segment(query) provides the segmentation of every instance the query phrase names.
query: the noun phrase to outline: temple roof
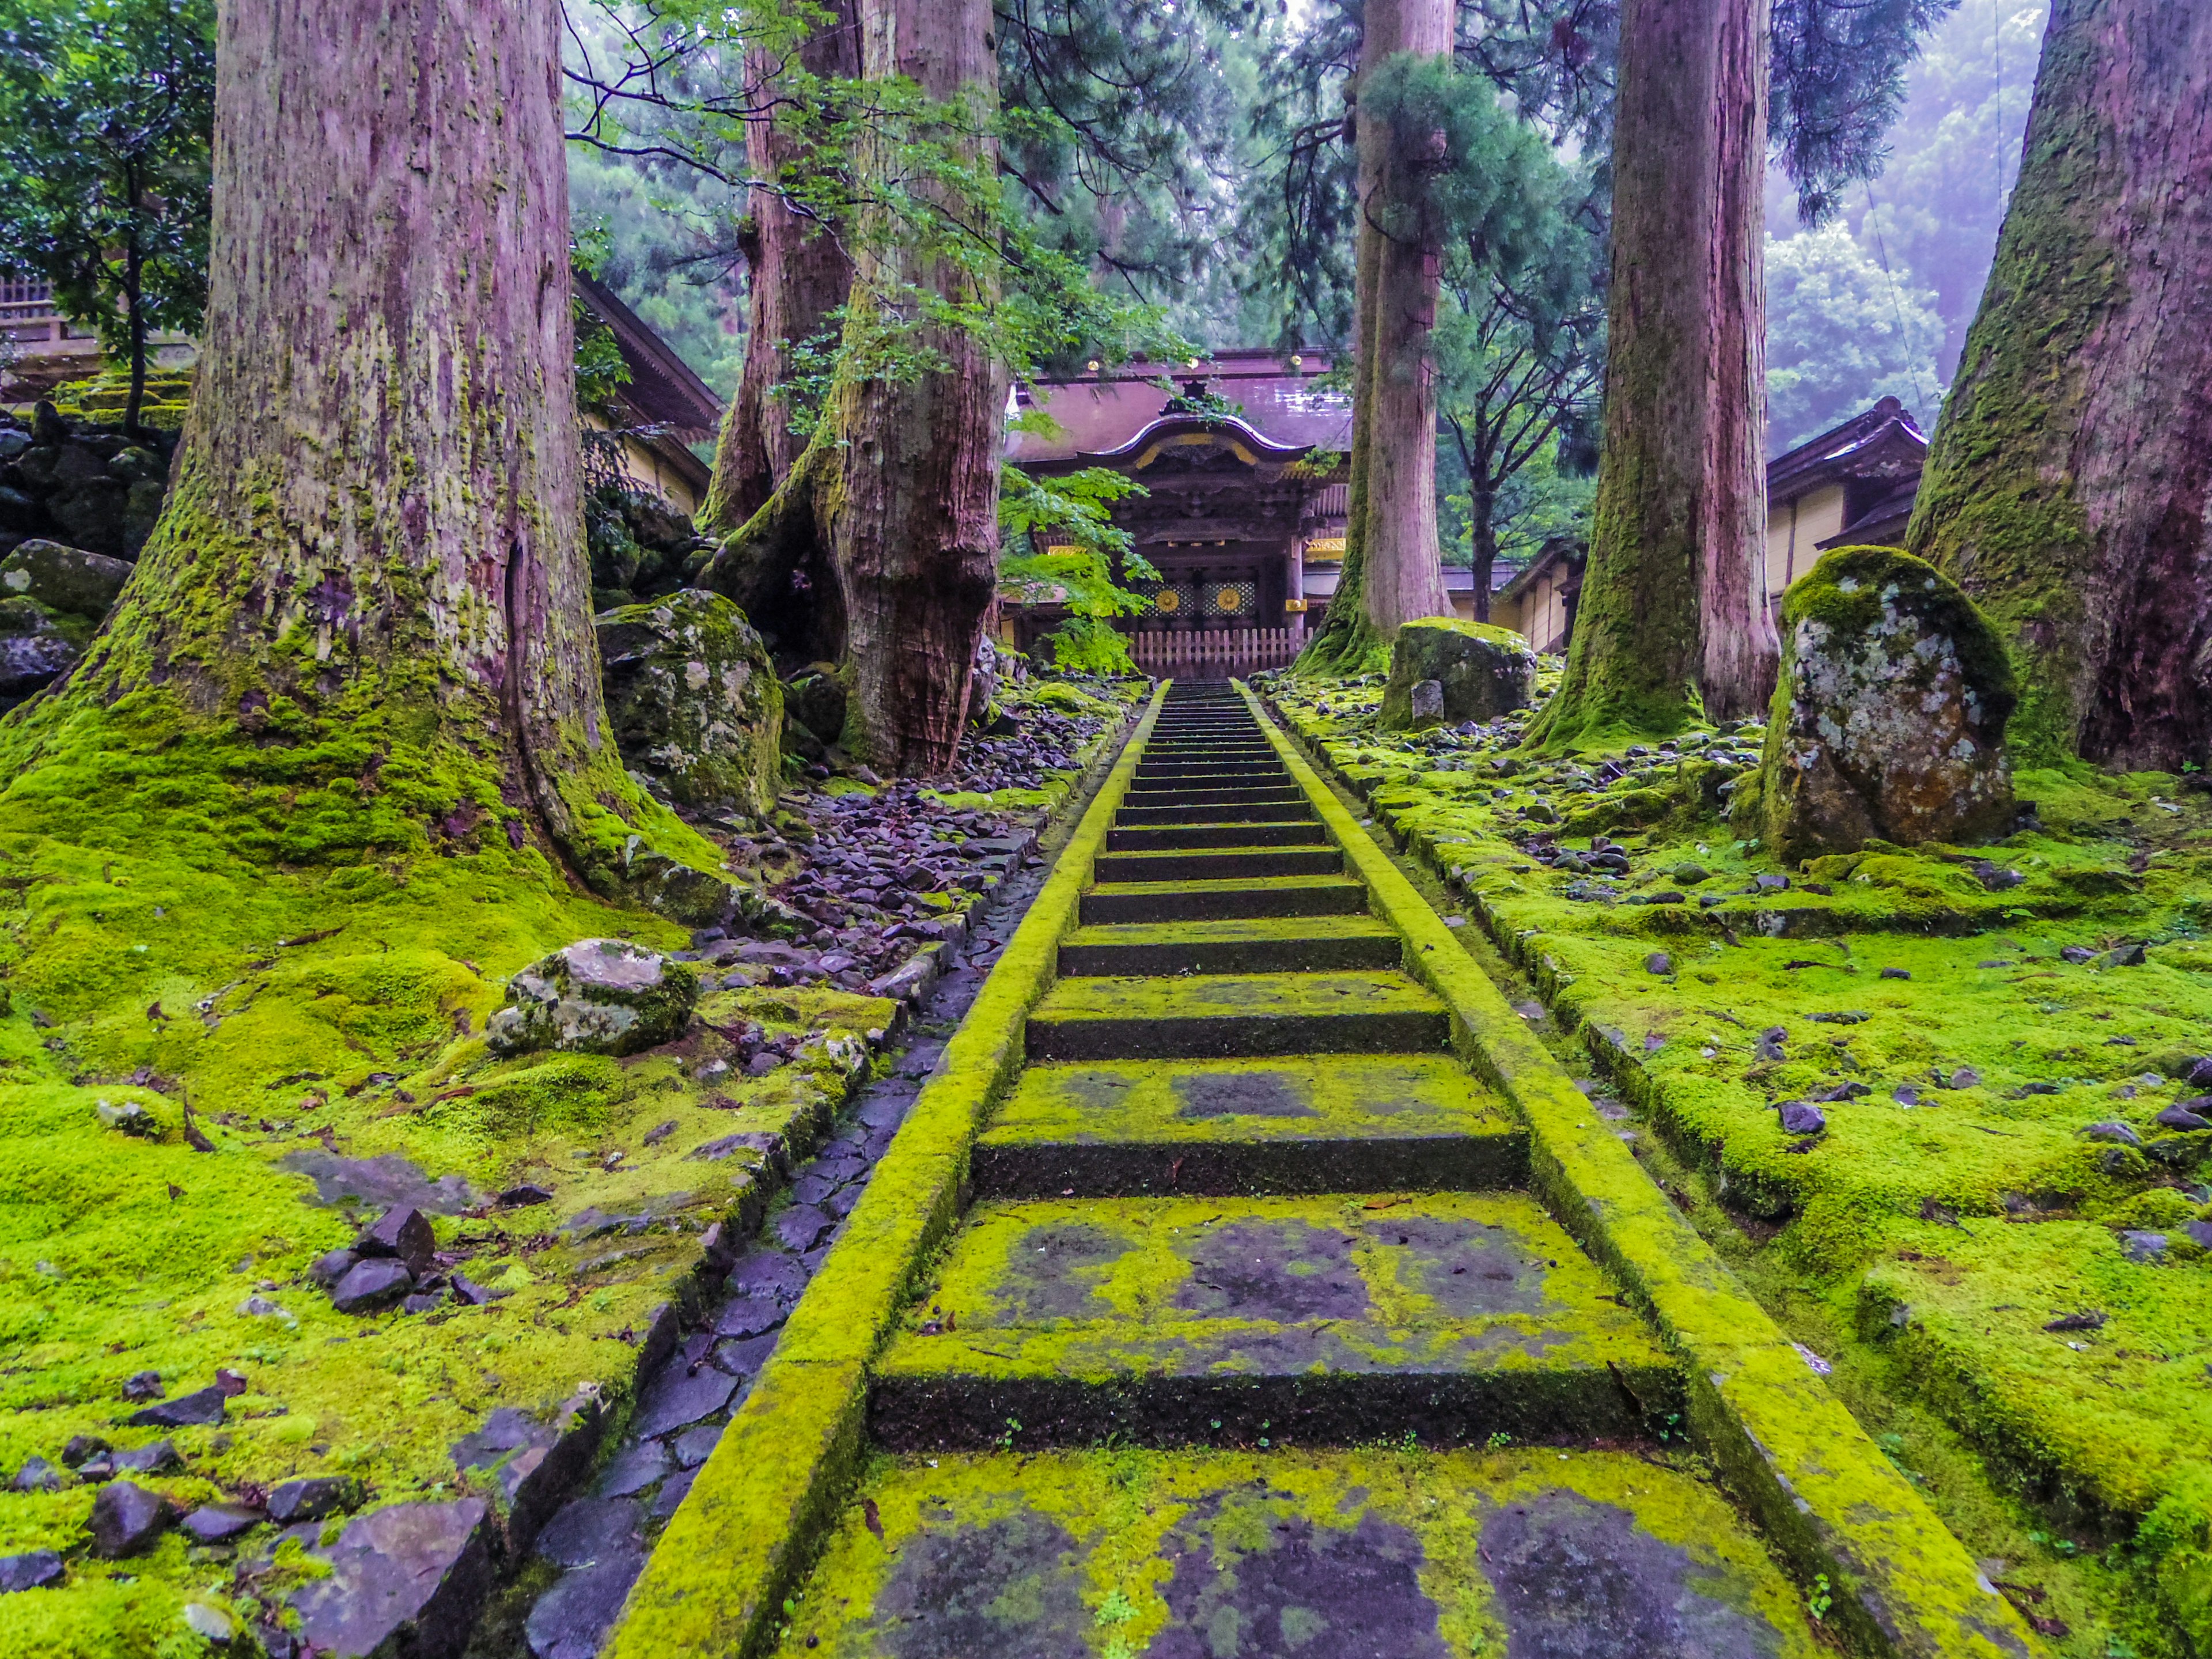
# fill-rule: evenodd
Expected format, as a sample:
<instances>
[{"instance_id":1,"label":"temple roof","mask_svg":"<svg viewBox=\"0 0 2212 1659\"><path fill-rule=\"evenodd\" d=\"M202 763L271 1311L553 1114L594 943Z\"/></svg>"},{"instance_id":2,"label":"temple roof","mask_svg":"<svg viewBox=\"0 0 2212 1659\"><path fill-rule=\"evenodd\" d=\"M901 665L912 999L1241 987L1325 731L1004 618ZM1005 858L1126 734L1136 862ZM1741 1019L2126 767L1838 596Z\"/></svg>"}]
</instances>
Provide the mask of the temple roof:
<instances>
[{"instance_id":1,"label":"temple roof","mask_svg":"<svg viewBox=\"0 0 2212 1659\"><path fill-rule=\"evenodd\" d=\"M1330 366L1325 355L1298 353L1297 362L1261 348L1215 352L1193 364L1136 362L1066 379L1047 380L1015 397L1015 413L1030 407L1043 409L1061 428L1052 435L1009 432L1007 458L1021 465L1117 465L1141 470L1162 448L1195 441L1244 449L1252 461L1289 461L1313 449L1349 450L1352 408L1348 395L1315 385ZM1193 386L1242 408L1234 415L1208 415L1182 405ZM1164 390L1163 380L1173 381L1181 391Z\"/></svg>"},{"instance_id":2,"label":"temple roof","mask_svg":"<svg viewBox=\"0 0 2212 1659\"><path fill-rule=\"evenodd\" d=\"M1881 481L1897 483L1917 477L1927 451L1927 439L1898 399L1885 396L1863 412L1771 459L1767 465L1769 500L1784 501L1826 484L1846 481Z\"/></svg>"}]
</instances>

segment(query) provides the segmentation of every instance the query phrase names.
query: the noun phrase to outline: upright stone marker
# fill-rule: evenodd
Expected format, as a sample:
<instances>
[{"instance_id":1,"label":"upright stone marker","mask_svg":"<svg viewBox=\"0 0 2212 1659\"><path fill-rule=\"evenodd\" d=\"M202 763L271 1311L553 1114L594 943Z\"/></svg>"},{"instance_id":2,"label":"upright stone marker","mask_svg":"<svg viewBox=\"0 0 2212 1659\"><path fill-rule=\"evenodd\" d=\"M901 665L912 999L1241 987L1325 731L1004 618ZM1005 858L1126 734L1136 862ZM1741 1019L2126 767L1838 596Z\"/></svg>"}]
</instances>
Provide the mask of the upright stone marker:
<instances>
[{"instance_id":1,"label":"upright stone marker","mask_svg":"<svg viewBox=\"0 0 2212 1659\"><path fill-rule=\"evenodd\" d=\"M1386 729L1403 730L1491 719L1530 702L1534 684L1535 656L1525 640L1510 629L1441 617L1418 619L1401 625L1393 647L1390 672L1381 710L1381 723Z\"/></svg>"},{"instance_id":2,"label":"upright stone marker","mask_svg":"<svg viewBox=\"0 0 2212 1659\"><path fill-rule=\"evenodd\" d=\"M1984 840L2008 831L2017 815L2002 739L2016 697L2009 663L1999 635L1965 593L1931 566L1892 548L1856 547L1832 550L1785 595L1783 616L1783 662L1759 774L1764 834L1784 860L1856 849L1873 838L1901 844Z\"/></svg>"}]
</instances>

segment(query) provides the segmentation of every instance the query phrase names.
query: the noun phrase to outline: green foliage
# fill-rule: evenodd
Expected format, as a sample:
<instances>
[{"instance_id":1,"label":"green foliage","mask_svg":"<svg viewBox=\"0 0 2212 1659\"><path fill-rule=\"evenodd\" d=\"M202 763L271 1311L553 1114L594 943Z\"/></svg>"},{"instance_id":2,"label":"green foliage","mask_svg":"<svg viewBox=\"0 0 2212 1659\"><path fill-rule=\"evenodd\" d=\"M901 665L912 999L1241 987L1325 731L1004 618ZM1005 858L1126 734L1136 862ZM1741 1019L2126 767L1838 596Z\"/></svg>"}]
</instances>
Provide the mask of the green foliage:
<instances>
[{"instance_id":1,"label":"green foliage","mask_svg":"<svg viewBox=\"0 0 2212 1659\"><path fill-rule=\"evenodd\" d=\"M1054 665L1065 672L1133 672L1126 638L1110 625L1109 618L1143 611L1148 601L1120 586L1120 579L1155 580L1159 572L1134 550L1131 536L1111 524L1111 507L1119 501L1147 493L1136 481L1109 468L1090 468L1055 477L1035 477L1009 465L1002 469L999 519L1002 539L1000 587L1027 604L1057 602L1066 607L1069 619L1049 635Z\"/></svg>"},{"instance_id":2,"label":"green foliage","mask_svg":"<svg viewBox=\"0 0 2212 1659\"><path fill-rule=\"evenodd\" d=\"M1895 396L1925 427L1932 425L1942 390L1936 363L1944 330L1935 297L1894 264L1888 272L1838 223L1769 243L1766 250L1767 372L1770 451L1788 449L1860 411L1881 396Z\"/></svg>"},{"instance_id":3,"label":"green foliage","mask_svg":"<svg viewBox=\"0 0 2212 1659\"><path fill-rule=\"evenodd\" d=\"M209 0L88 0L67 7L48 0L0 0L0 270L45 278L64 313L97 329L104 351L143 375L146 335L161 330L197 332L206 299L210 152L214 98L214 8Z\"/></svg>"},{"instance_id":4,"label":"green foliage","mask_svg":"<svg viewBox=\"0 0 2212 1659\"><path fill-rule=\"evenodd\" d=\"M587 228L603 238L603 251L589 267L594 278L622 299L723 399L733 395L740 375L745 345L744 284L737 222L744 200L739 190L701 171L655 158L624 157L581 145L570 146L568 197L580 237Z\"/></svg>"}]
</instances>

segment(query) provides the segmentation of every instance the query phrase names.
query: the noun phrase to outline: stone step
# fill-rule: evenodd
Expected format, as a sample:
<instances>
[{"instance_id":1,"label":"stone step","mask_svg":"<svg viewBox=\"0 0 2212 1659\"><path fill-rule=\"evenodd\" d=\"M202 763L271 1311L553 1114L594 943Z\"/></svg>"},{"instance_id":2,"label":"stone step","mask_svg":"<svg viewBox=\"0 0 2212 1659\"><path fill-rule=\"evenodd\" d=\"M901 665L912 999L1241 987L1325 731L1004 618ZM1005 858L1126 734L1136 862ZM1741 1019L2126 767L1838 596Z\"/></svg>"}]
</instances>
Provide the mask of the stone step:
<instances>
[{"instance_id":1,"label":"stone step","mask_svg":"<svg viewBox=\"0 0 2212 1659\"><path fill-rule=\"evenodd\" d=\"M1093 875L1098 882L1148 882L1193 880L1259 879L1285 876L1332 874L1342 870L1341 849L1326 842L1316 847L1271 847L1257 846L1103 853L1096 859Z\"/></svg>"},{"instance_id":2,"label":"stone step","mask_svg":"<svg viewBox=\"0 0 2212 1659\"><path fill-rule=\"evenodd\" d=\"M1141 924L1079 928L1060 945L1057 968L1063 977L1339 971L1395 969L1402 963L1403 943L1394 928L1368 915L1345 915Z\"/></svg>"},{"instance_id":3,"label":"stone step","mask_svg":"<svg viewBox=\"0 0 2212 1659\"><path fill-rule=\"evenodd\" d=\"M1276 823L1314 818L1310 806L1290 789L1278 791L1218 792L1231 795L1246 795L1250 799L1178 800L1173 792L1150 792L1143 799L1148 802L1159 802L1164 793L1168 798L1166 804L1130 805L1138 797L1127 796L1115 821L1117 826L1138 827L1159 824L1213 823Z\"/></svg>"},{"instance_id":4,"label":"stone step","mask_svg":"<svg viewBox=\"0 0 2212 1659\"><path fill-rule=\"evenodd\" d=\"M1310 810L1310 805L1293 781L1264 776L1250 782L1170 783L1140 787L1133 782L1123 802L1122 811L1173 805L1202 805L1210 803L1273 802Z\"/></svg>"},{"instance_id":5,"label":"stone step","mask_svg":"<svg viewBox=\"0 0 2212 1659\"><path fill-rule=\"evenodd\" d=\"M876 1367L870 1427L890 1449L974 1449L1002 1442L1011 1417L1029 1445L1089 1444L1109 1433L1164 1447L1267 1438L1342 1443L1414 1435L1431 1444L1508 1435L1559 1441L1638 1437L1660 1429L1681 1397L1677 1369L1565 1231L1525 1194L1382 1194L1359 1198L1205 1196L979 1203L969 1212L927 1296Z\"/></svg>"},{"instance_id":6,"label":"stone step","mask_svg":"<svg viewBox=\"0 0 2212 1659\"><path fill-rule=\"evenodd\" d=\"M1220 765L1210 763L1164 763L1158 764L1140 764L1133 775L1133 788L1158 788L1164 787L1232 787L1264 782L1279 786L1289 781L1289 774L1277 763L1272 760L1246 764Z\"/></svg>"},{"instance_id":7,"label":"stone step","mask_svg":"<svg viewBox=\"0 0 2212 1659\"><path fill-rule=\"evenodd\" d=\"M1259 884L1240 880L1100 884L1081 896L1078 919L1084 925L1353 915L1366 911L1366 890L1360 883L1339 876L1287 877Z\"/></svg>"},{"instance_id":8,"label":"stone step","mask_svg":"<svg viewBox=\"0 0 2212 1659\"><path fill-rule=\"evenodd\" d=\"M793 1607L780 1659L1006 1659L1115 1652L1212 1659L1442 1659L1447 1655L1544 1656L1549 1659L1817 1659L1833 1655L1790 1581L1711 1476L1697 1464L1630 1449L1562 1452L1547 1446L1315 1449L1212 1436L1217 1450L1139 1453L1115 1449L1033 1451L1025 1417L1008 1454L886 1455L872 1462L832 1522L812 1588Z\"/></svg>"},{"instance_id":9,"label":"stone step","mask_svg":"<svg viewBox=\"0 0 2212 1659\"><path fill-rule=\"evenodd\" d=\"M1448 1018L1443 1002L1402 972L1370 969L1363 972L1224 975L1183 978L1087 977L1059 981L1030 1012L1025 1026L1025 1052L1032 1060L1274 1056L1304 1053L1370 1053L1442 1049L1449 1037Z\"/></svg>"},{"instance_id":10,"label":"stone step","mask_svg":"<svg viewBox=\"0 0 2212 1659\"><path fill-rule=\"evenodd\" d=\"M1133 1060L1030 1066L975 1147L970 1176L978 1198L1112 1197L1170 1194L1268 1194L1493 1188L1524 1185L1528 1171L1528 1136L1498 1098L1449 1054L1300 1055L1277 1060Z\"/></svg>"},{"instance_id":11,"label":"stone step","mask_svg":"<svg viewBox=\"0 0 2212 1659\"><path fill-rule=\"evenodd\" d=\"M1182 823L1119 825L1109 830L1106 850L1116 852L1236 847L1327 845L1326 836L1317 819L1310 817L1226 822L1188 821Z\"/></svg>"}]
</instances>

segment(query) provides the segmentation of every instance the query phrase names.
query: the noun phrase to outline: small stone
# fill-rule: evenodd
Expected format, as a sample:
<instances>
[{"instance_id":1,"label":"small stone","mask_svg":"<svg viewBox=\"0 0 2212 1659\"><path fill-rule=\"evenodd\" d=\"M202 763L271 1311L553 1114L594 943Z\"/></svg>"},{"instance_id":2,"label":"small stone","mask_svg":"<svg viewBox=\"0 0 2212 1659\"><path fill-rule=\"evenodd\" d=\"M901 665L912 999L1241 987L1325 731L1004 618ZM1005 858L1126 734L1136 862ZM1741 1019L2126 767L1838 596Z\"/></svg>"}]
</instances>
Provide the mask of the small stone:
<instances>
[{"instance_id":1,"label":"small stone","mask_svg":"<svg viewBox=\"0 0 2212 1659\"><path fill-rule=\"evenodd\" d=\"M735 1389L737 1379L710 1365L688 1374L680 1364L672 1365L643 1393L631 1431L641 1437L653 1437L688 1425L720 1412Z\"/></svg>"},{"instance_id":2,"label":"small stone","mask_svg":"<svg viewBox=\"0 0 2212 1659\"><path fill-rule=\"evenodd\" d=\"M1666 952L1653 952L1645 958L1644 966L1647 972L1656 975L1669 975L1674 970L1671 958Z\"/></svg>"},{"instance_id":3,"label":"small stone","mask_svg":"<svg viewBox=\"0 0 2212 1659\"><path fill-rule=\"evenodd\" d=\"M1922 1098L1921 1092L1917 1087L1910 1085L1899 1085L1893 1091L1893 1097L1899 1104L1908 1106L1917 1106Z\"/></svg>"},{"instance_id":4,"label":"small stone","mask_svg":"<svg viewBox=\"0 0 2212 1659\"><path fill-rule=\"evenodd\" d=\"M1866 1023L1871 1016L1862 1011L1832 1011L1814 1012L1806 1017L1810 1023L1850 1025Z\"/></svg>"},{"instance_id":5,"label":"small stone","mask_svg":"<svg viewBox=\"0 0 2212 1659\"><path fill-rule=\"evenodd\" d=\"M1893 981L1909 981L1913 977L1910 970L1893 967L1885 967L1880 970L1880 977L1884 980Z\"/></svg>"},{"instance_id":6,"label":"small stone","mask_svg":"<svg viewBox=\"0 0 2212 1659\"><path fill-rule=\"evenodd\" d=\"M184 1427L217 1425L223 1420L228 1393L218 1384L146 1407L124 1419L128 1426Z\"/></svg>"},{"instance_id":7,"label":"small stone","mask_svg":"<svg viewBox=\"0 0 2212 1659\"><path fill-rule=\"evenodd\" d=\"M1711 872L1703 866L1692 862L1685 862L1675 866L1670 873L1670 879L1684 886L1692 886L1710 879Z\"/></svg>"},{"instance_id":8,"label":"small stone","mask_svg":"<svg viewBox=\"0 0 2212 1659\"><path fill-rule=\"evenodd\" d=\"M667 1450L657 1441L646 1441L622 1453L610 1464L600 1483L600 1495L609 1498L627 1497L641 1492L662 1478L671 1467Z\"/></svg>"},{"instance_id":9,"label":"small stone","mask_svg":"<svg viewBox=\"0 0 2212 1659\"><path fill-rule=\"evenodd\" d=\"M248 1297L238 1306L236 1311L242 1316L253 1317L282 1316L286 1310L279 1304L257 1293Z\"/></svg>"},{"instance_id":10,"label":"small stone","mask_svg":"<svg viewBox=\"0 0 2212 1659\"><path fill-rule=\"evenodd\" d=\"M20 1492L59 1491L64 1483L61 1474L45 1458L35 1455L27 1459L10 1482L10 1490Z\"/></svg>"},{"instance_id":11,"label":"small stone","mask_svg":"<svg viewBox=\"0 0 2212 1659\"><path fill-rule=\"evenodd\" d=\"M702 1425L688 1430L675 1437L672 1444L678 1468L690 1469L705 1463L724 1432L720 1425Z\"/></svg>"},{"instance_id":12,"label":"small stone","mask_svg":"<svg viewBox=\"0 0 2212 1659\"><path fill-rule=\"evenodd\" d=\"M1488 719L1528 704L1534 693L1536 660L1525 639L1506 629L1439 617L1412 620L1401 626L1393 645L1390 670L1377 717L1382 729L1398 731Z\"/></svg>"},{"instance_id":13,"label":"small stone","mask_svg":"<svg viewBox=\"0 0 2212 1659\"><path fill-rule=\"evenodd\" d=\"M2115 1121L2106 1121L2089 1125L2080 1133L2092 1141L2111 1142L2139 1148L2142 1143L2137 1132L2127 1124Z\"/></svg>"},{"instance_id":14,"label":"small stone","mask_svg":"<svg viewBox=\"0 0 2212 1659\"><path fill-rule=\"evenodd\" d=\"M183 1468L184 1461L172 1441L162 1439L143 1447L113 1453L111 1460L112 1467L117 1472L150 1475L175 1472Z\"/></svg>"},{"instance_id":15,"label":"small stone","mask_svg":"<svg viewBox=\"0 0 2212 1659\"><path fill-rule=\"evenodd\" d=\"M186 1604L183 1614L184 1621L193 1632L210 1643L218 1645L228 1644L235 1632L230 1617L220 1609L203 1601Z\"/></svg>"},{"instance_id":16,"label":"small stone","mask_svg":"<svg viewBox=\"0 0 2212 1659\"><path fill-rule=\"evenodd\" d=\"M164 1392L161 1378L157 1371L147 1370L134 1373L122 1384L121 1395L127 1401L137 1402L159 1400Z\"/></svg>"},{"instance_id":17,"label":"small stone","mask_svg":"<svg viewBox=\"0 0 2212 1659\"><path fill-rule=\"evenodd\" d=\"M1970 1066L1961 1066L1952 1072L1947 1086L1954 1091L1968 1089L1979 1085L1983 1080L1982 1074L1975 1068Z\"/></svg>"},{"instance_id":18,"label":"small stone","mask_svg":"<svg viewBox=\"0 0 2212 1659\"><path fill-rule=\"evenodd\" d=\"M2154 1120L2160 1127L2182 1132L2195 1132L2212 1128L2212 1121L2185 1105L2177 1104L2161 1110Z\"/></svg>"},{"instance_id":19,"label":"small stone","mask_svg":"<svg viewBox=\"0 0 2212 1659\"><path fill-rule=\"evenodd\" d=\"M398 1259L418 1276L429 1267L436 1246L429 1220L412 1206L394 1206L360 1235L353 1248L360 1256L368 1259Z\"/></svg>"},{"instance_id":20,"label":"small stone","mask_svg":"<svg viewBox=\"0 0 2212 1659\"><path fill-rule=\"evenodd\" d=\"M2147 960L2146 947L2140 943L2125 945L2106 951L2097 959L2100 966L2106 968L2143 965Z\"/></svg>"},{"instance_id":21,"label":"small stone","mask_svg":"<svg viewBox=\"0 0 2212 1659\"><path fill-rule=\"evenodd\" d=\"M52 610L96 620L105 616L134 568L127 561L35 538L23 542L0 560L0 598L27 597Z\"/></svg>"},{"instance_id":22,"label":"small stone","mask_svg":"<svg viewBox=\"0 0 2212 1659\"><path fill-rule=\"evenodd\" d=\"M396 1259L363 1260L350 1269L332 1291L332 1303L340 1313L364 1315L398 1303L412 1290L415 1277L404 1263Z\"/></svg>"},{"instance_id":23,"label":"small stone","mask_svg":"<svg viewBox=\"0 0 2212 1659\"><path fill-rule=\"evenodd\" d=\"M335 1513L358 1506L363 1495L360 1482L348 1477L307 1477L284 1481L270 1491L267 1507L270 1518L281 1524L319 1520Z\"/></svg>"},{"instance_id":24,"label":"small stone","mask_svg":"<svg viewBox=\"0 0 2212 1659\"><path fill-rule=\"evenodd\" d=\"M2067 963L2078 965L2088 963L2095 958L2096 953L2086 947L2075 945L2061 948L2060 956Z\"/></svg>"},{"instance_id":25,"label":"small stone","mask_svg":"<svg viewBox=\"0 0 2212 1659\"><path fill-rule=\"evenodd\" d=\"M1794 1136L1808 1136L1823 1133L1827 1127L1825 1115L1819 1107L1802 1101L1789 1101L1782 1103L1778 1109L1780 1124L1784 1132Z\"/></svg>"},{"instance_id":26,"label":"small stone","mask_svg":"<svg viewBox=\"0 0 2212 1659\"><path fill-rule=\"evenodd\" d=\"M526 1182L517 1185L500 1193L498 1201L502 1207L510 1208L527 1207L552 1201L554 1194L551 1191L543 1187Z\"/></svg>"},{"instance_id":27,"label":"small stone","mask_svg":"<svg viewBox=\"0 0 2212 1659\"><path fill-rule=\"evenodd\" d=\"M339 1282L361 1258L355 1250L345 1247L329 1251L318 1257L308 1269L308 1276L312 1281L326 1288Z\"/></svg>"},{"instance_id":28,"label":"small stone","mask_svg":"<svg viewBox=\"0 0 2212 1659\"><path fill-rule=\"evenodd\" d=\"M108 1559L121 1559L138 1553L149 1547L173 1520L173 1512L164 1498L127 1481L118 1480L102 1487L94 1503L88 1524L94 1553Z\"/></svg>"},{"instance_id":29,"label":"small stone","mask_svg":"<svg viewBox=\"0 0 2212 1659\"><path fill-rule=\"evenodd\" d=\"M463 1304L471 1306L484 1305L495 1299L495 1293L460 1273L456 1273L452 1275L450 1283L455 1298Z\"/></svg>"},{"instance_id":30,"label":"small stone","mask_svg":"<svg viewBox=\"0 0 2212 1659\"><path fill-rule=\"evenodd\" d=\"M563 1568L582 1568L613 1555L635 1553L642 1548L641 1506L630 1498L599 1498L578 1499L565 1505L539 1533L534 1547L538 1553Z\"/></svg>"},{"instance_id":31,"label":"small stone","mask_svg":"<svg viewBox=\"0 0 2212 1659\"><path fill-rule=\"evenodd\" d=\"M64 1447L62 1455L63 1463L72 1469L78 1468L96 1458L104 1457L110 1449L109 1442L95 1437L79 1435L72 1437Z\"/></svg>"},{"instance_id":32,"label":"small stone","mask_svg":"<svg viewBox=\"0 0 2212 1659\"><path fill-rule=\"evenodd\" d=\"M52 1550L36 1550L7 1556L0 1556L0 1594L9 1594L50 1586L58 1583L64 1575L62 1558Z\"/></svg>"},{"instance_id":33,"label":"small stone","mask_svg":"<svg viewBox=\"0 0 2212 1659\"><path fill-rule=\"evenodd\" d=\"M2162 1258L2167 1249L2167 1237L2164 1233L2129 1230L2120 1233L2121 1250L2124 1259L2134 1262L2154 1261Z\"/></svg>"},{"instance_id":34,"label":"small stone","mask_svg":"<svg viewBox=\"0 0 2212 1659\"><path fill-rule=\"evenodd\" d=\"M836 1218L817 1206L806 1205L793 1205L786 1208L776 1218L775 1228L776 1237L790 1249L803 1254L818 1245L836 1226Z\"/></svg>"},{"instance_id":35,"label":"small stone","mask_svg":"<svg viewBox=\"0 0 2212 1659\"><path fill-rule=\"evenodd\" d=\"M696 1480L697 1470L686 1470L672 1474L663 1485L648 1510L649 1518L658 1521L665 1521L674 1515Z\"/></svg>"},{"instance_id":36,"label":"small stone","mask_svg":"<svg viewBox=\"0 0 2212 1659\"><path fill-rule=\"evenodd\" d=\"M2184 1224L2182 1231L2198 1248L2212 1252L2212 1222L2192 1221Z\"/></svg>"},{"instance_id":37,"label":"small stone","mask_svg":"<svg viewBox=\"0 0 2212 1659\"><path fill-rule=\"evenodd\" d=\"M96 1104L95 1113L103 1126L135 1135L148 1136L159 1134L159 1122L142 1104L134 1101L115 1103L102 1100Z\"/></svg>"},{"instance_id":38,"label":"small stone","mask_svg":"<svg viewBox=\"0 0 2212 1659\"><path fill-rule=\"evenodd\" d=\"M590 1566L567 1572L530 1608L523 1633L533 1659L578 1659L598 1653L644 1562L642 1551L607 1555Z\"/></svg>"},{"instance_id":39,"label":"small stone","mask_svg":"<svg viewBox=\"0 0 2212 1659\"><path fill-rule=\"evenodd\" d=\"M224 1542L260 1524L264 1517L259 1511L237 1504L213 1504L197 1508L185 1516L181 1523L182 1529L199 1543Z\"/></svg>"},{"instance_id":40,"label":"small stone","mask_svg":"<svg viewBox=\"0 0 2212 1659\"><path fill-rule=\"evenodd\" d=\"M542 1048L623 1055L656 1046L678 1036L689 1019L700 989L696 969L622 939L595 939L579 941L542 959L508 981L508 1002L487 1021L486 1037L494 1052L509 1055Z\"/></svg>"},{"instance_id":41,"label":"small stone","mask_svg":"<svg viewBox=\"0 0 2212 1659\"><path fill-rule=\"evenodd\" d=\"M310 1553L328 1562L331 1571L294 1589L289 1601L299 1615L301 1644L320 1655L450 1654L458 1651L492 1573L491 1534L483 1499L471 1497L449 1503L401 1503L377 1510L348 1522L336 1545Z\"/></svg>"}]
</instances>

